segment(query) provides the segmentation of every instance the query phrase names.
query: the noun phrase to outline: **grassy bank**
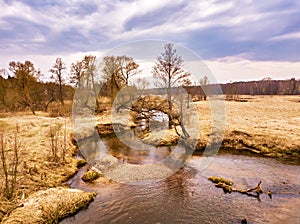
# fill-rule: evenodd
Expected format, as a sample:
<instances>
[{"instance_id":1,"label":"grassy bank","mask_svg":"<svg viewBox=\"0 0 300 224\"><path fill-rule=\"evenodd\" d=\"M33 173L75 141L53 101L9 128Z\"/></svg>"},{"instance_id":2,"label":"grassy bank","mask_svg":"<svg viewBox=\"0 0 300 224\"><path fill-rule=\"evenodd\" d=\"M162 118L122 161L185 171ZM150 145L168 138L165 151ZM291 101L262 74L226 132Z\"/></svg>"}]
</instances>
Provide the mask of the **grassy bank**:
<instances>
[{"instance_id":1,"label":"grassy bank","mask_svg":"<svg viewBox=\"0 0 300 224\"><path fill-rule=\"evenodd\" d=\"M210 140L218 142L223 141L221 146L223 151L248 152L271 157L282 158L291 158L294 160L300 160L300 96L241 96L242 100L236 101L225 101L225 113L221 122L225 122L224 137L216 133L212 132L212 120L211 101L201 101L193 103L198 112L199 126L199 137L196 149L202 151L208 145ZM157 132L144 136L143 142L150 144L162 145L172 143L176 143L177 139L171 141L168 137L174 134L172 130L169 136ZM97 124L112 124L110 111L100 114L96 119ZM190 119L192 128L197 123ZM124 121L125 125L129 121ZM118 121L123 119L114 119ZM217 125L217 128L221 127Z\"/></svg>"},{"instance_id":2,"label":"grassy bank","mask_svg":"<svg viewBox=\"0 0 300 224\"><path fill-rule=\"evenodd\" d=\"M13 214L12 210L29 198L33 193L64 185L67 180L77 172L77 161L73 156L76 149L70 140L70 133L72 133L72 126L70 118L51 118L45 113L39 113L35 116L28 113L8 113L0 115L0 131L3 135L6 158L6 162L9 169L13 164L13 155L11 152L15 145L15 137L17 142L18 154L18 164L16 172L16 181L14 185L10 184L14 177L9 173L9 189L13 191L12 196L9 201L4 193L0 193L0 221L6 215ZM3 167L0 168L0 180L1 192L5 192L5 177ZM81 197L85 201L85 192L77 192L79 202ZM63 200L68 203L67 197L60 195L60 200L56 200L56 202Z\"/></svg>"},{"instance_id":3,"label":"grassy bank","mask_svg":"<svg viewBox=\"0 0 300 224\"><path fill-rule=\"evenodd\" d=\"M226 114L225 118L226 126L222 145L224 149L249 150L255 153L273 157L292 157L300 160L300 96L245 96L247 102L225 101L226 110ZM211 133L211 116L209 108L209 101L205 102L201 101L202 102L196 102L195 104L199 113L201 136L201 145L204 146L208 143L209 136L215 133Z\"/></svg>"}]
</instances>

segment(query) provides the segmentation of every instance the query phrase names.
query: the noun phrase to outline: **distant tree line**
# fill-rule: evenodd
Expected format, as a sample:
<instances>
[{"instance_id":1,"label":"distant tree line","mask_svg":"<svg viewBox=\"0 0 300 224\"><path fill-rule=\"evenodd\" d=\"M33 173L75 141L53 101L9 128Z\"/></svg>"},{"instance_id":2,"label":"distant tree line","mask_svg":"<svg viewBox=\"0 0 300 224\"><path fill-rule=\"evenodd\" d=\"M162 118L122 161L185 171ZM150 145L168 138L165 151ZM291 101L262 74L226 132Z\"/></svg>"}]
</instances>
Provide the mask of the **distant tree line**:
<instances>
[{"instance_id":1,"label":"distant tree line","mask_svg":"<svg viewBox=\"0 0 300 224\"><path fill-rule=\"evenodd\" d=\"M286 80L271 80L269 77L259 81L239 82L234 82L223 84L209 84L208 78L205 76L200 80L198 85L183 85L183 87L193 100L206 100L206 96L211 95L219 95L223 94L226 95L226 98L233 99L237 98L241 95L300 95L300 80L293 78ZM155 88L153 89L149 89L145 91L145 94L161 95L165 94L165 88Z\"/></svg>"},{"instance_id":2,"label":"distant tree line","mask_svg":"<svg viewBox=\"0 0 300 224\"><path fill-rule=\"evenodd\" d=\"M292 78L288 80L272 80L269 78L268 78L258 81L242 82L238 82L223 84L221 84L222 91L226 94L252 95L295 95L300 94L300 80L296 80L295 78Z\"/></svg>"}]
</instances>

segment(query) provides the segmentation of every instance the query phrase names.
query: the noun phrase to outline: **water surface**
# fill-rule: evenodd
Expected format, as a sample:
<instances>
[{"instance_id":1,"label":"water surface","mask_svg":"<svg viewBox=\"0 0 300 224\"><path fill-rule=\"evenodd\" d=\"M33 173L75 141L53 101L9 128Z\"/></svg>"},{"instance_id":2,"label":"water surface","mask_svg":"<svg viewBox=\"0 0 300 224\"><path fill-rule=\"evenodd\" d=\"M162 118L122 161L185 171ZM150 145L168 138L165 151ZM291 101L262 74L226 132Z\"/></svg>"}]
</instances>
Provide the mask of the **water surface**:
<instances>
[{"instance_id":1,"label":"water surface","mask_svg":"<svg viewBox=\"0 0 300 224\"><path fill-rule=\"evenodd\" d=\"M203 171L199 166L202 156L191 156L183 168L166 179L155 181L139 181L139 184L114 183L106 185L102 184L88 184L80 181L84 168L70 181L71 186L79 189L98 192L95 200L90 206L73 217L65 219L61 223L241 223L241 219L245 219L250 223L300 223L300 216L299 212L300 204L300 166L283 164L274 159L253 157L238 155L223 154L215 157L211 165ZM225 194L222 189L217 188L206 178L212 175L221 176L232 180L237 188L245 189L253 187L261 180L263 189L273 191L272 201L266 194L261 195L259 199L237 193ZM120 160L125 160L136 164L151 163L155 160L159 160L172 149L164 148L159 153L138 153L134 150L121 148L119 150L108 148L115 140L111 140L103 143L102 147Z\"/></svg>"}]
</instances>

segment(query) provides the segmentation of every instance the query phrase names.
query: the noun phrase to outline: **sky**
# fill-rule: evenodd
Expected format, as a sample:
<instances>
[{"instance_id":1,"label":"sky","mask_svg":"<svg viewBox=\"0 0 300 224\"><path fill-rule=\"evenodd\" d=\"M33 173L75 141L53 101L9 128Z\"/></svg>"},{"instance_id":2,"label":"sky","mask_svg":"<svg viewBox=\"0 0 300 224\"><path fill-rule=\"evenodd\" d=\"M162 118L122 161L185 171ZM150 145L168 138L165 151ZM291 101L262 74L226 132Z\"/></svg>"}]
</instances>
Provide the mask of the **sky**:
<instances>
[{"instance_id":1,"label":"sky","mask_svg":"<svg viewBox=\"0 0 300 224\"><path fill-rule=\"evenodd\" d=\"M30 0L17 1L9 0L0 0L0 68L8 68L9 61L21 61L30 60L46 75L57 57L61 57L68 67L77 60L81 60L84 55L89 54L100 56L130 42L145 40L162 40L168 42L173 42L188 49L202 59L219 83L234 81L260 80L268 76L274 79L300 78L300 1L292 0L274 0L270 1L254 0L191 0L187 1L155 0L91 0L87 1L81 0L50 1ZM144 73L149 73L151 69L145 68Z\"/></svg>"}]
</instances>

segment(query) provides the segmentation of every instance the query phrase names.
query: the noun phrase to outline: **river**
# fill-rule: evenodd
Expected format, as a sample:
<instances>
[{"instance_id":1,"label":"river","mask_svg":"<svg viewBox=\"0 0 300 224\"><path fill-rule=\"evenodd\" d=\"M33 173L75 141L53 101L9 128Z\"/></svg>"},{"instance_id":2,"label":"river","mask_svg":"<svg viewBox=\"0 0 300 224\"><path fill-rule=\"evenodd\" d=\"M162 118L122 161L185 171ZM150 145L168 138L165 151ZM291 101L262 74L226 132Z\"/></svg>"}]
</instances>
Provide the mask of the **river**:
<instances>
[{"instance_id":1,"label":"river","mask_svg":"<svg viewBox=\"0 0 300 224\"><path fill-rule=\"evenodd\" d=\"M88 191L93 191L97 193L95 200L88 207L72 217L64 219L61 223L159 223L239 223L244 219L249 223L300 223L300 215L299 211L300 205L300 166L282 163L277 160L269 158L252 157L243 155L226 154L222 153L214 157L213 162L204 170L199 165L204 157L198 156L191 156L182 169L168 177L157 181L139 181L139 184L119 183L102 184L98 183L85 183L80 179L87 167L81 169L69 182L72 187ZM160 153L139 153L128 147L119 147L115 138L105 139L101 145L93 145L96 149L101 147L120 160L135 164L143 164L152 163L158 160L172 150L168 147L151 149ZM262 189L273 191L272 200L265 194L261 195L259 199L238 193L225 194L222 189L216 187L206 178L211 175L224 177L232 180L237 188L246 189L256 186L258 182L262 180Z\"/></svg>"}]
</instances>

